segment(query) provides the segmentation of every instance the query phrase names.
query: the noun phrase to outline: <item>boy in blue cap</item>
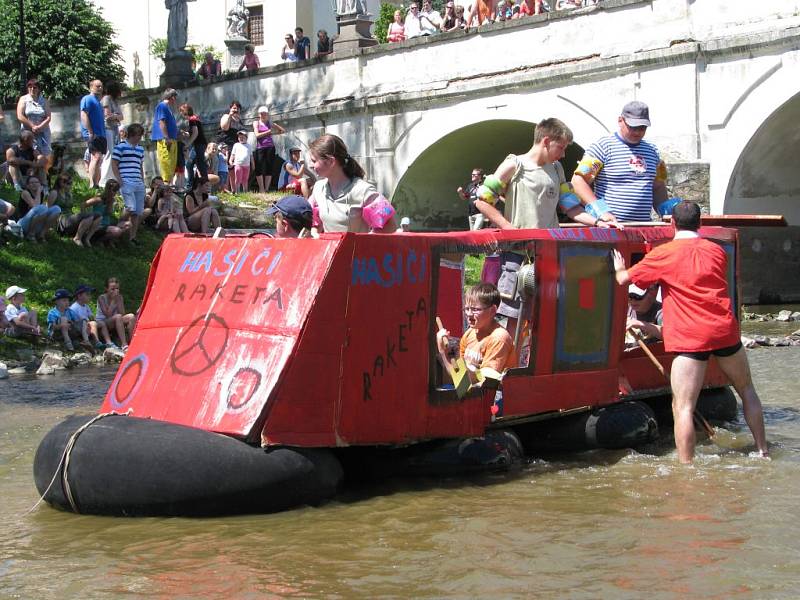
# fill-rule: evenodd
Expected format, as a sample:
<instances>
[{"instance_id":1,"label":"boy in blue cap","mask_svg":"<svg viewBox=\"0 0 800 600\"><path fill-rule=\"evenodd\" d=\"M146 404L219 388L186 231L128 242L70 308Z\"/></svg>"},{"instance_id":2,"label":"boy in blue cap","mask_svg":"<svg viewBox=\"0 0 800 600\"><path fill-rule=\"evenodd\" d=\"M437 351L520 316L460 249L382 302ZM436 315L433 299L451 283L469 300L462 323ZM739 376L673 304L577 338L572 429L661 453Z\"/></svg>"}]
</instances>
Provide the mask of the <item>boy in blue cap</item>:
<instances>
[{"instance_id":1,"label":"boy in blue cap","mask_svg":"<svg viewBox=\"0 0 800 600\"><path fill-rule=\"evenodd\" d=\"M69 308L70 300L72 297L69 291L64 288L56 290L53 300L56 306L48 312L47 318L48 330L48 337L53 339L57 331L60 331L63 337L64 346L70 351L74 351L74 346L70 334L77 338L81 336L81 331L80 324L76 316Z\"/></svg>"},{"instance_id":2,"label":"boy in blue cap","mask_svg":"<svg viewBox=\"0 0 800 600\"><path fill-rule=\"evenodd\" d=\"M284 238L310 237L310 232L312 224L312 208L308 201L302 196L292 194L281 199L268 209L267 216L275 216L277 237Z\"/></svg>"},{"instance_id":3,"label":"boy in blue cap","mask_svg":"<svg viewBox=\"0 0 800 600\"><path fill-rule=\"evenodd\" d=\"M102 330L107 341L105 344L100 341L98 333L98 326L91 308L89 304L91 294L96 289L86 284L81 284L75 290L74 294L75 300L69 308L75 316L77 321L79 322L84 345L93 346L95 349L100 350L113 345L109 336L107 328L103 325Z\"/></svg>"}]
</instances>

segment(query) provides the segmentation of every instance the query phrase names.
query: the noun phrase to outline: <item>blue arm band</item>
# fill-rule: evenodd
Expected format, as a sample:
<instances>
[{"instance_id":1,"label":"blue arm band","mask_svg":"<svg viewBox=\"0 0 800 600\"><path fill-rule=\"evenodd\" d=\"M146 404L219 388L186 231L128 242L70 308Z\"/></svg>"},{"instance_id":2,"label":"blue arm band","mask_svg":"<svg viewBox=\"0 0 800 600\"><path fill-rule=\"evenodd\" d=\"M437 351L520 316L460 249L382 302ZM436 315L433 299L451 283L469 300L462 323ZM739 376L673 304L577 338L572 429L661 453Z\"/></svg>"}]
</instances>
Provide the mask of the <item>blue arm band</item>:
<instances>
[{"instance_id":1,"label":"blue arm band","mask_svg":"<svg viewBox=\"0 0 800 600\"><path fill-rule=\"evenodd\" d=\"M585 205L585 211L597 219L601 217L604 214L610 211L605 201L601 198L597 198L595 202Z\"/></svg>"}]
</instances>

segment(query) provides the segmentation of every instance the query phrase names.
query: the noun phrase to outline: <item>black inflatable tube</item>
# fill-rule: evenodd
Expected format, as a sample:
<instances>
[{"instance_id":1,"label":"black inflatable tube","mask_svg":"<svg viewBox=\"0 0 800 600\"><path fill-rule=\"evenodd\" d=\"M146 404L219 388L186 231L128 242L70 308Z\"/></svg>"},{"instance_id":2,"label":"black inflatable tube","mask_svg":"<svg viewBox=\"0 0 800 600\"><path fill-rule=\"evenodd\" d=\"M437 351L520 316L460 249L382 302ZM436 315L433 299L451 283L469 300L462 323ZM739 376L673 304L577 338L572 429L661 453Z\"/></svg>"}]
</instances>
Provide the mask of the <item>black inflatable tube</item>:
<instances>
[{"instance_id":1,"label":"black inflatable tube","mask_svg":"<svg viewBox=\"0 0 800 600\"><path fill-rule=\"evenodd\" d=\"M97 421L80 434L71 453L67 475L78 512L87 514L137 516L206 516L226 514L275 512L303 505L316 505L332 497L337 491L343 476L342 466L329 450L284 448L266 450L248 445L230 437L160 421L122 416L108 416ZM52 429L41 442L34 460L34 476L37 489L49 504L67 510L73 510L64 490L63 481L64 466L59 464L70 436L93 417L75 416L67 419ZM58 467L59 472L49 490L45 493Z\"/></svg>"},{"instance_id":2,"label":"black inflatable tube","mask_svg":"<svg viewBox=\"0 0 800 600\"><path fill-rule=\"evenodd\" d=\"M654 441L658 436L658 425L651 408L642 402L634 401L625 401L577 414L513 427L528 454L563 450L572 451L601 448L611 449L632 448Z\"/></svg>"}]
</instances>

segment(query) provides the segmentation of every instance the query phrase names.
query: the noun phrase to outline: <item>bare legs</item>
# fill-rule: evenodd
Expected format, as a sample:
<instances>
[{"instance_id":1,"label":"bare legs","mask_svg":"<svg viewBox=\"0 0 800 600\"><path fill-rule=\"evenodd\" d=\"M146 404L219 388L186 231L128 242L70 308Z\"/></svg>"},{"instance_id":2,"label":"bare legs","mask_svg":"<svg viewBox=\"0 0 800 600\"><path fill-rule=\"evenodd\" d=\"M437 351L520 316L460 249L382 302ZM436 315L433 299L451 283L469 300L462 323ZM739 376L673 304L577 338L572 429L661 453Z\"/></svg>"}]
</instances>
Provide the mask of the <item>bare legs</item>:
<instances>
[{"instance_id":1,"label":"bare legs","mask_svg":"<svg viewBox=\"0 0 800 600\"><path fill-rule=\"evenodd\" d=\"M88 177L93 186L94 187L98 187L100 176L100 167L102 163L103 155L93 150L90 154L90 158L88 168Z\"/></svg>"},{"instance_id":2,"label":"bare legs","mask_svg":"<svg viewBox=\"0 0 800 600\"><path fill-rule=\"evenodd\" d=\"M674 422L674 433L679 461L685 464L691 463L694 457L695 437L693 415L697 400L702 387L708 361L702 361L684 356L677 356L672 363L671 374L671 384L673 395L672 407ZM752 433L757 449L765 457L768 453L761 403L752 382L749 366L744 348L740 348L734 355L726 357L715 357L721 369L729 379L742 400L745 419Z\"/></svg>"}]
</instances>

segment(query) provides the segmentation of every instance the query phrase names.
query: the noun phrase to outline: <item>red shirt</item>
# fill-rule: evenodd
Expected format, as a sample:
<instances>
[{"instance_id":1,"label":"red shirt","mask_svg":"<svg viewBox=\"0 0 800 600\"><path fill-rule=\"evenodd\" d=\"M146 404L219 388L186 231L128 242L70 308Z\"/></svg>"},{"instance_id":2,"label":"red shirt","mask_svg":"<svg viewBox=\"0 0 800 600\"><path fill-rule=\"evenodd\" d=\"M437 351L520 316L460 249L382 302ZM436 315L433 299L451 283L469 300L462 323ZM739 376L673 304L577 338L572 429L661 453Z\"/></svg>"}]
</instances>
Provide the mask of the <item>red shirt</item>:
<instances>
[{"instance_id":1,"label":"red shirt","mask_svg":"<svg viewBox=\"0 0 800 600\"><path fill-rule=\"evenodd\" d=\"M657 283L661 285L663 301L663 335L665 350L669 352L694 352L709 351L732 346L740 341L739 325L733 313L726 274L727 258L725 252L719 245L701 238L676 239L653 249L638 263L629 269L628 273L633 283L642 288Z\"/></svg>"}]
</instances>

